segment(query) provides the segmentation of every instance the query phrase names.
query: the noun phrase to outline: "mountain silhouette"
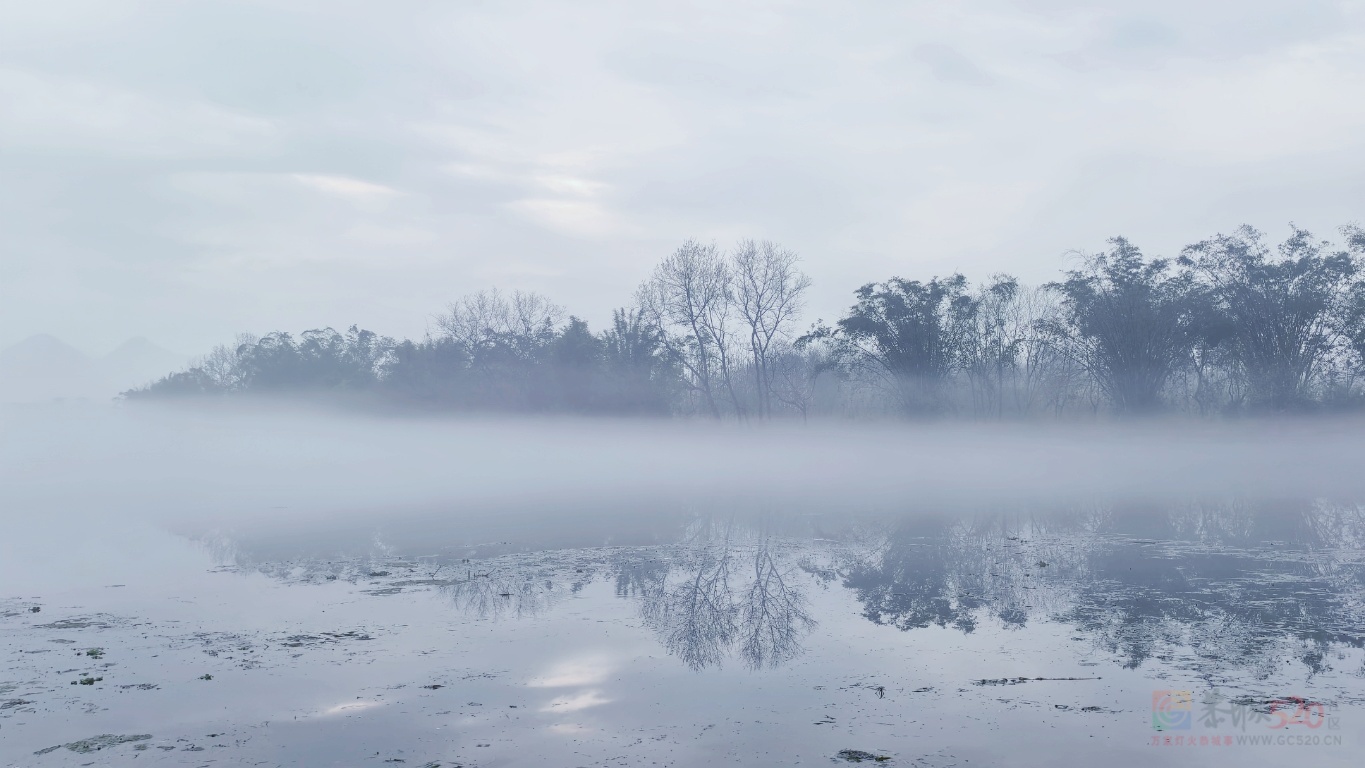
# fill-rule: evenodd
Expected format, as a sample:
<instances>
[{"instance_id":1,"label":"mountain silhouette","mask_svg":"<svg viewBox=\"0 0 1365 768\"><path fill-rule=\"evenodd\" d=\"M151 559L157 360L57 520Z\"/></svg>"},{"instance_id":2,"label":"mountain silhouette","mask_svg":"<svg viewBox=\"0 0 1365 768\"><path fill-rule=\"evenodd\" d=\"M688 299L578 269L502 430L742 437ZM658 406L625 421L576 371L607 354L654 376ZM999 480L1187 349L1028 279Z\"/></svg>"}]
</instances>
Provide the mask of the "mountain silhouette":
<instances>
[{"instance_id":1,"label":"mountain silhouette","mask_svg":"<svg viewBox=\"0 0 1365 768\"><path fill-rule=\"evenodd\" d=\"M49 334L38 334L0 351L0 403L32 403L74 399L106 400L129 388L149 382L183 366L189 358L165 349L142 337L131 338L105 356L93 358Z\"/></svg>"}]
</instances>

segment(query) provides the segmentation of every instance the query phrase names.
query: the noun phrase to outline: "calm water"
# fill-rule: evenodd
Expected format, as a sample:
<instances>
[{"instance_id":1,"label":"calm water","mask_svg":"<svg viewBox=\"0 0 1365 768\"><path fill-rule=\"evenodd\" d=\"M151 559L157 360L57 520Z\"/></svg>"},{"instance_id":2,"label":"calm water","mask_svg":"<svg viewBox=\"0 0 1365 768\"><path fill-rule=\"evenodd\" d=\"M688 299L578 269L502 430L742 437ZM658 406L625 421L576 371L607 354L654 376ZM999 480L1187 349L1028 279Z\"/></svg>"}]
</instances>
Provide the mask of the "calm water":
<instances>
[{"instance_id":1,"label":"calm water","mask_svg":"<svg viewBox=\"0 0 1365 768\"><path fill-rule=\"evenodd\" d=\"M747 429L685 424L606 422L413 422L271 408L155 410L71 407L0 411L0 766L168 765L453 766L832 765L857 757L906 766L991 765L1360 765L1365 734L1365 476L1365 424L1336 421L973 427L819 425Z\"/></svg>"},{"instance_id":2,"label":"calm water","mask_svg":"<svg viewBox=\"0 0 1365 768\"><path fill-rule=\"evenodd\" d=\"M1243 498L1228 494L1144 503L1096 499L938 511L883 503L874 511L823 503L815 512L767 504L620 503L560 509L549 499L529 509L419 505L368 515L207 516L195 523L129 522L113 514L10 526L0 562L0 765L624 765L829 765L865 753L908 766L1105 764L1360 765L1365 738L1365 507L1351 499Z\"/></svg>"}]
</instances>

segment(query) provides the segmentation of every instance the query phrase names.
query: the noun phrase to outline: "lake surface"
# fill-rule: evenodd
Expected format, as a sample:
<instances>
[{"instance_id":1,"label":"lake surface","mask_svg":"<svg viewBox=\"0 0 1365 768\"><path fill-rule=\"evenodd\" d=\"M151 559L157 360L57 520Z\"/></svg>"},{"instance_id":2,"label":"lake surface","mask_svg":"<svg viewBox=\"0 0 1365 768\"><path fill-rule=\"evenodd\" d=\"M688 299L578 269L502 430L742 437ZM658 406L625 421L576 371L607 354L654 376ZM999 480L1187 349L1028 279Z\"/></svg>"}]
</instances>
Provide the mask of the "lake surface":
<instances>
[{"instance_id":1,"label":"lake surface","mask_svg":"<svg viewBox=\"0 0 1365 768\"><path fill-rule=\"evenodd\" d=\"M28 563L6 562L0 614L0 752L4 765L574 765L827 764L855 750L906 765L1150 764L1155 760L1201 764L1359 764L1365 716L1365 507L1326 500L1208 500L1161 506L1096 503L1065 509L983 510L976 514L782 515L694 512L580 515L578 525L506 523L492 513L451 526L438 509L346 528L262 524L249 531L123 526L30 535Z\"/></svg>"},{"instance_id":2,"label":"lake surface","mask_svg":"<svg viewBox=\"0 0 1365 768\"><path fill-rule=\"evenodd\" d=\"M79 432L37 431L32 446L10 453L0 536L0 766L261 765L261 766L830 765L883 760L897 766L1359 765L1365 752L1365 495L1270 494L1223 490L1224 482L1141 495L1073 486L1053 499L1034 493L669 493L500 485L527 491L474 498L395 492L392 502L317 482L345 476L348 488L383 488L384 467L327 459L321 446L334 434L287 456L284 449L231 466L204 447L176 444L173 435L120 451L63 441ZM147 459L147 443L200 457L182 466ZM404 466L406 484L421 472L440 478L442 461ZM452 470L474 475L472 454ZM531 461L523 479L548 471Z\"/></svg>"}]
</instances>

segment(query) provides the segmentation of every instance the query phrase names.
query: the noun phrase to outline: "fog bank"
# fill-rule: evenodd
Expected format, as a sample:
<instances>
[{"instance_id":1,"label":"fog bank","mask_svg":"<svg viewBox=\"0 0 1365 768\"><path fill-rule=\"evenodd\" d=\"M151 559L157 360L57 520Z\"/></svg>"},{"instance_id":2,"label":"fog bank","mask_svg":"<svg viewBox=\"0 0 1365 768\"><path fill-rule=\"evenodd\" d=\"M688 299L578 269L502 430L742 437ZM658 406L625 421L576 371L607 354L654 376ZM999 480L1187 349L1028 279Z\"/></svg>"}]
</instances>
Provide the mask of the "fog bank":
<instances>
[{"instance_id":1,"label":"fog bank","mask_svg":"<svg viewBox=\"0 0 1365 768\"><path fill-rule=\"evenodd\" d=\"M1 480L6 517L87 512L167 521L203 518L307 518L419 508L459 513L533 506L544 509L612 505L643 509L728 506L769 511L936 510L1084 499L1169 499L1195 496L1358 497L1365 489L1360 467L1365 434L1360 421L1253 421L1217 424L973 425L734 425L618 420L402 420L263 407L204 410L180 408L83 407L5 409Z\"/></svg>"}]
</instances>

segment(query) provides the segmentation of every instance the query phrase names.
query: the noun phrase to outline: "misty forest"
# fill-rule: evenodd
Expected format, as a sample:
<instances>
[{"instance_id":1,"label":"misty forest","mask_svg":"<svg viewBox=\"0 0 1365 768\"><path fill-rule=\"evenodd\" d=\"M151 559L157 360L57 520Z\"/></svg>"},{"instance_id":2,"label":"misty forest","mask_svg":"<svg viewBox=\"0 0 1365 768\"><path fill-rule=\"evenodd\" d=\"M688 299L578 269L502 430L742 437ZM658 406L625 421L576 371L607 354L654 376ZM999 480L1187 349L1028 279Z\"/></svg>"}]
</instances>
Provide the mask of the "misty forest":
<instances>
[{"instance_id":1,"label":"misty forest","mask_svg":"<svg viewBox=\"0 0 1365 768\"><path fill-rule=\"evenodd\" d=\"M1336 243L1295 227L1279 244L1248 226L1189 245L1174 259L1150 257L1123 237L1113 238L1104 252L1074 255L1073 266L1054 282L1030 287L1003 273L975 282L960 273L918 281L895 276L857 288L854 303L838 321L802 326L803 297L810 284L795 252L771 242L742 241L729 251L690 239L656 266L628 306L614 310L610 327L597 332L546 297L534 293L481 291L452 302L424 339L399 341L358 327L247 335L215 349L188 368L124 395L134 400L230 395L339 396L358 403L454 411L696 416L738 420L823 416L1079 417L1101 413L1218 415L1356 409L1365 406L1365 229L1348 224Z\"/></svg>"}]
</instances>

